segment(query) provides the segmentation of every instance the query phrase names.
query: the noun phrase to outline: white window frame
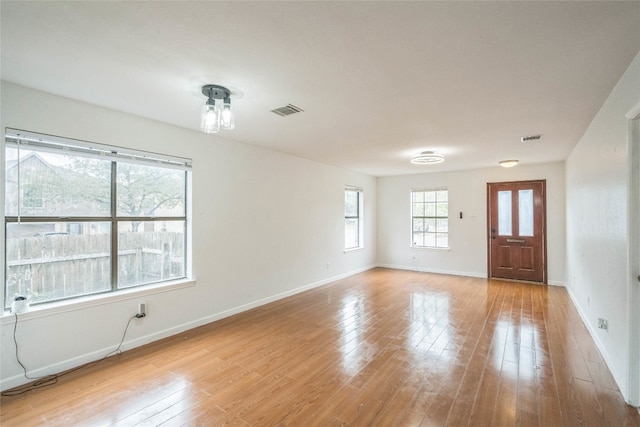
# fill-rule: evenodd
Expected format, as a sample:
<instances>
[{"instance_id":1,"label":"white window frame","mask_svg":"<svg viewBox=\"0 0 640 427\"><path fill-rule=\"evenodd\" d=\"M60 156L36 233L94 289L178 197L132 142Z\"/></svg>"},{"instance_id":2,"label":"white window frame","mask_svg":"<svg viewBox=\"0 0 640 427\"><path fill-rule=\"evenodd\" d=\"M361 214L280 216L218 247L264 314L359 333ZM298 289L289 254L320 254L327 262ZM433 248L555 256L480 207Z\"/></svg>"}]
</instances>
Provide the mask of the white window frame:
<instances>
[{"instance_id":1,"label":"white window frame","mask_svg":"<svg viewBox=\"0 0 640 427\"><path fill-rule=\"evenodd\" d=\"M356 250L364 248L363 235L363 207L364 209L363 196L364 192L362 188L358 187L350 186L345 186L345 199L348 192L355 192L357 195L357 215L347 215L346 208L346 199L345 202L345 230L345 245L344 252ZM357 246L347 247L346 243L347 227L347 222L354 219L357 220Z\"/></svg>"},{"instance_id":2,"label":"white window frame","mask_svg":"<svg viewBox=\"0 0 640 427\"><path fill-rule=\"evenodd\" d=\"M182 275L163 280L151 281L124 287L118 286L117 261L118 256L117 235L117 228L111 227L112 242L117 243L110 249L110 258L113 264L110 289L97 293L88 292L64 298L55 298L39 302L38 306L43 308L50 306L60 307L60 303L101 299L112 300L114 296L157 292L163 288L173 288L193 284L192 274L191 247L191 171L192 159L113 146L14 129L6 128L4 150L15 147L42 152L48 152L66 155L107 160L114 165L121 163L132 163L149 166L185 171L184 208L184 215L164 217L147 216L136 218L116 215L114 206L111 216L103 217L75 217L31 216L11 215L6 215L4 203L2 207L5 231L8 224L32 222L45 222L68 223L95 221L110 221L114 224L141 219L145 221L184 221L184 271ZM3 304L5 311L8 307L7 283L9 267L5 258L3 272L5 280L2 288ZM6 196L6 185L2 185L3 200ZM6 250L7 236L5 232L3 244ZM115 183L115 178L112 167L112 187ZM2 167L6 169L6 161Z\"/></svg>"},{"instance_id":3,"label":"white window frame","mask_svg":"<svg viewBox=\"0 0 640 427\"><path fill-rule=\"evenodd\" d=\"M411 189L410 194L409 210L410 214L410 247L420 249L448 250L450 248L449 243L450 228L449 225L450 220L449 211L449 192L447 188L430 188L426 189ZM416 202L414 196L418 193L423 193L423 197L425 197L427 193L434 193L436 200L433 204L438 203L437 198L437 192L447 192L447 216L437 215L437 211L434 215L414 215L414 203L422 203L420 202ZM436 243L436 245L417 244L414 238L414 234L416 231L416 219L431 220L437 221L443 219L447 219L447 227L446 231L438 231L437 228L433 231ZM439 234L446 234L447 238L447 246L438 246L437 243Z\"/></svg>"}]
</instances>

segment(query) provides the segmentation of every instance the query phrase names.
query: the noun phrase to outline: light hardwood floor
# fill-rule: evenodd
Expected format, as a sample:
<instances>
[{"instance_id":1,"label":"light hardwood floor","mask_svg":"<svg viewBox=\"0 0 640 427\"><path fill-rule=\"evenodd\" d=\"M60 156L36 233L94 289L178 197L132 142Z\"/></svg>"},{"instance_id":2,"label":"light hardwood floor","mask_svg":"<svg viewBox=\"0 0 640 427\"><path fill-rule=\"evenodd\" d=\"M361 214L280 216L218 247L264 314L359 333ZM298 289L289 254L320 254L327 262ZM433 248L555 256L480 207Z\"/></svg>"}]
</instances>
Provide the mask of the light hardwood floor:
<instances>
[{"instance_id":1,"label":"light hardwood floor","mask_svg":"<svg viewBox=\"0 0 640 427\"><path fill-rule=\"evenodd\" d=\"M123 354L61 378L58 384L19 396L1 398L1 426L159 425L320 426L358 425L363 426L640 426L639 412L626 405L598 351L563 288L375 268L364 273L219 321Z\"/></svg>"}]
</instances>

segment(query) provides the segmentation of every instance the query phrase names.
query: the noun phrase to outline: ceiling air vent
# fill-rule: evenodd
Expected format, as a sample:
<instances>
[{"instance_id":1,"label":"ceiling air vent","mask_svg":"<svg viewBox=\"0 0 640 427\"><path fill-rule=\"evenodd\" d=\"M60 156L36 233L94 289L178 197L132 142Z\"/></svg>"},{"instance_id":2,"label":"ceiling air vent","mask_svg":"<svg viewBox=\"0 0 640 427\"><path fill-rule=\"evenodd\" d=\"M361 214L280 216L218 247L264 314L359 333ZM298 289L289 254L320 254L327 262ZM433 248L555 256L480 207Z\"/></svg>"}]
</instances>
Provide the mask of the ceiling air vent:
<instances>
[{"instance_id":1,"label":"ceiling air vent","mask_svg":"<svg viewBox=\"0 0 640 427\"><path fill-rule=\"evenodd\" d=\"M286 106L278 108L271 110L271 112L284 117L285 116L291 115L297 113L303 112L304 110L291 104L286 105Z\"/></svg>"},{"instance_id":2,"label":"ceiling air vent","mask_svg":"<svg viewBox=\"0 0 640 427\"><path fill-rule=\"evenodd\" d=\"M521 137L521 142L532 142L540 140L542 136L541 134L537 134L539 135L535 135L525 136Z\"/></svg>"}]
</instances>

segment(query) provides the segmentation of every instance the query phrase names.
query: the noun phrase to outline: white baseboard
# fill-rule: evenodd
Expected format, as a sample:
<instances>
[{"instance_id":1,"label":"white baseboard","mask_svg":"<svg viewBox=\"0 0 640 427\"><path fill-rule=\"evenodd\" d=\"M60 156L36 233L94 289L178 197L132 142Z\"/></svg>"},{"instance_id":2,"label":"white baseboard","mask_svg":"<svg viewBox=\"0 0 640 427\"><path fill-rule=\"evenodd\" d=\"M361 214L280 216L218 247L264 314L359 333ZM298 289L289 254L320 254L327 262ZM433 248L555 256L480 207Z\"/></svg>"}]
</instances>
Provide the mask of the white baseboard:
<instances>
[{"instance_id":1,"label":"white baseboard","mask_svg":"<svg viewBox=\"0 0 640 427\"><path fill-rule=\"evenodd\" d=\"M468 277L487 278L487 274L484 272L480 273L476 272L465 272L454 270L445 270L412 266L399 265L391 264L378 264L377 267L394 269L414 271L431 273L452 275ZM564 287L565 286L564 282L560 281L548 281L548 285Z\"/></svg>"},{"instance_id":2,"label":"white baseboard","mask_svg":"<svg viewBox=\"0 0 640 427\"><path fill-rule=\"evenodd\" d=\"M548 285L563 287L565 287L565 283L560 281L548 281Z\"/></svg>"},{"instance_id":3,"label":"white baseboard","mask_svg":"<svg viewBox=\"0 0 640 427\"><path fill-rule=\"evenodd\" d=\"M611 358L606 348L601 341L596 330L590 323L586 315L581 308L577 301L577 300L570 287L566 287L568 293L572 302L578 313L583 323L586 327L593 340L601 354L618 387L626 401L627 397L623 379L617 371L611 362Z\"/></svg>"},{"instance_id":4,"label":"white baseboard","mask_svg":"<svg viewBox=\"0 0 640 427\"><path fill-rule=\"evenodd\" d=\"M415 271L421 272L441 274L461 276L469 277L486 278L486 273L469 272L465 272L454 270L443 270L439 269L427 268L412 266L389 264L377 264L378 267L393 269Z\"/></svg>"}]
</instances>

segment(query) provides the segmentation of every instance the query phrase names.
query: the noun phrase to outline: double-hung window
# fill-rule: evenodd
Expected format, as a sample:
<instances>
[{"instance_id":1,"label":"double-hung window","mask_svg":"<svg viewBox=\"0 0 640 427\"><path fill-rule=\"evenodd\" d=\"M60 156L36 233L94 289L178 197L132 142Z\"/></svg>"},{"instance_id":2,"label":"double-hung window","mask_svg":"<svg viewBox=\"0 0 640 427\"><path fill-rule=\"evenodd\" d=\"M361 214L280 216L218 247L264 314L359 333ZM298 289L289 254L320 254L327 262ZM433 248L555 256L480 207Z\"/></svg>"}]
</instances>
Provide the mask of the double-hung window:
<instances>
[{"instance_id":1,"label":"double-hung window","mask_svg":"<svg viewBox=\"0 0 640 427\"><path fill-rule=\"evenodd\" d=\"M411 235L413 247L436 248L448 248L448 189L436 189L434 190L411 190L411 217L412 228Z\"/></svg>"},{"instance_id":2,"label":"double-hung window","mask_svg":"<svg viewBox=\"0 0 640 427\"><path fill-rule=\"evenodd\" d=\"M7 129L5 151L5 309L17 295L28 296L34 304L66 299L184 278L187 274L188 245L187 238L187 197L191 160L29 132Z\"/></svg>"},{"instance_id":3,"label":"double-hung window","mask_svg":"<svg viewBox=\"0 0 640 427\"><path fill-rule=\"evenodd\" d=\"M345 187L345 250L349 250L358 249L363 247L362 225L363 225L362 217L363 203L363 191L361 188L353 187Z\"/></svg>"}]
</instances>

